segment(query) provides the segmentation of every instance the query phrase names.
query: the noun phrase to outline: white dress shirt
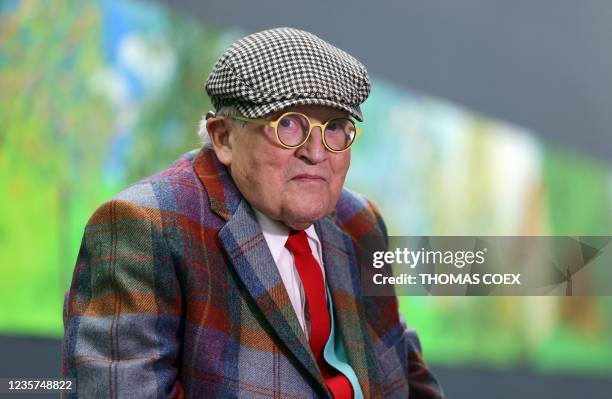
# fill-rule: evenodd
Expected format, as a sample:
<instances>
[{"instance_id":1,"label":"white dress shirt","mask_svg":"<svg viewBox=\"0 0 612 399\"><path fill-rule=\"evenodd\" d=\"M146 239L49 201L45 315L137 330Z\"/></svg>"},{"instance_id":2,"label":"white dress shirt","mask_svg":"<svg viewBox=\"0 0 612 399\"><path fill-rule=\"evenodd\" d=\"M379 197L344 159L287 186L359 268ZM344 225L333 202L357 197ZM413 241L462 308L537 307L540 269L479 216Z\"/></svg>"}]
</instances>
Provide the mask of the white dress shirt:
<instances>
[{"instance_id":1,"label":"white dress shirt","mask_svg":"<svg viewBox=\"0 0 612 399\"><path fill-rule=\"evenodd\" d=\"M306 299L298 272L292 254L285 246L290 231L288 227L281 223L271 219L254 208L256 217L285 287L292 305L302 328L308 337L307 326L305 312ZM305 230L312 253L320 266L325 284L325 273L322 261L322 252L320 242L313 224Z\"/></svg>"}]
</instances>

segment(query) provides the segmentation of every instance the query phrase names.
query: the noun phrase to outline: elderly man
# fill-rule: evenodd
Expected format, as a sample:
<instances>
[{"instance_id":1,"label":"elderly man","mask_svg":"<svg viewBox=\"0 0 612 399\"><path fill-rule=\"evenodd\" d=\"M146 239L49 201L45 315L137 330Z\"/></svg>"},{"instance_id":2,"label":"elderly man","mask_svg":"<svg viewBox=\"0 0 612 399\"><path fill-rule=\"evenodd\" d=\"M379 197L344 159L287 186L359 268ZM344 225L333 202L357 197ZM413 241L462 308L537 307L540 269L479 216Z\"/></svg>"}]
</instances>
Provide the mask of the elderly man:
<instances>
[{"instance_id":1,"label":"elderly man","mask_svg":"<svg viewBox=\"0 0 612 399\"><path fill-rule=\"evenodd\" d=\"M64 322L63 375L75 379L81 397L357 398L442 398L440 388L421 358L417 335L401 321L395 296L367 297L360 292L360 271L367 239L386 245L385 226L376 208L365 198L342 188L350 161L350 148L359 132L352 119L362 120L360 105L369 94L370 84L366 69L349 54L304 31L282 27L253 34L234 43L218 60L205 86L215 108L202 123L201 132L208 140L201 150L187 153L168 169L133 185L99 208L88 222L65 306Z\"/></svg>"}]
</instances>

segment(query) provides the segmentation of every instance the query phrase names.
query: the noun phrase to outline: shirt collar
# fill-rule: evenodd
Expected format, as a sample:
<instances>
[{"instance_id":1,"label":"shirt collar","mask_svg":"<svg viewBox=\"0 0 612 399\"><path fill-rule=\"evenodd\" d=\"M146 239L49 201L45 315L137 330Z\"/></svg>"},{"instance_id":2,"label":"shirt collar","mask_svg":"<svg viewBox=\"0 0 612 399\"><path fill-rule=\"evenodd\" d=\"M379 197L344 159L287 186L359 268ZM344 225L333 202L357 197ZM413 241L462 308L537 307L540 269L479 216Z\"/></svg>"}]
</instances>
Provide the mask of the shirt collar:
<instances>
[{"instance_id":1,"label":"shirt collar","mask_svg":"<svg viewBox=\"0 0 612 399\"><path fill-rule=\"evenodd\" d=\"M289 235L290 229L282 223L270 218L253 207L254 212L270 251L275 262L277 263L282 251L285 249L285 244ZM313 240L316 244L317 248L320 248L320 242L315 230L314 223L304 230L310 240Z\"/></svg>"}]
</instances>

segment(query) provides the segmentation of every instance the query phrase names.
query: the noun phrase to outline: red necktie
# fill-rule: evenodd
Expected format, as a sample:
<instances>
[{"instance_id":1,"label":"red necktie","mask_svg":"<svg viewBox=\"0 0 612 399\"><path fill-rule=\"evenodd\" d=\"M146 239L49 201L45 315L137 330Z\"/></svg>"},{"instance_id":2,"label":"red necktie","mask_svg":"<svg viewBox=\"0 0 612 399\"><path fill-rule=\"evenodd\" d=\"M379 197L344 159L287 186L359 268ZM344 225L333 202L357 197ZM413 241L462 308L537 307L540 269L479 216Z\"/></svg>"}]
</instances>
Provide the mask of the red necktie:
<instances>
[{"instance_id":1,"label":"red necktie","mask_svg":"<svg viewBox=\"0 0 612 399\"><path fill-rule=\"evenodd\" d=\"M309 246L306 233L302 231L293 231L289 236L285 245L292 254L304 289L309 310L311 324L309 341L311 349L324 378L326 384L334 399L348 399L353 398L352 386L347 378L327 364L323 355L323 350L330 334L330 319L326 299L326 292L320 265L314 257Z\"/></svg>"}]
</instances>

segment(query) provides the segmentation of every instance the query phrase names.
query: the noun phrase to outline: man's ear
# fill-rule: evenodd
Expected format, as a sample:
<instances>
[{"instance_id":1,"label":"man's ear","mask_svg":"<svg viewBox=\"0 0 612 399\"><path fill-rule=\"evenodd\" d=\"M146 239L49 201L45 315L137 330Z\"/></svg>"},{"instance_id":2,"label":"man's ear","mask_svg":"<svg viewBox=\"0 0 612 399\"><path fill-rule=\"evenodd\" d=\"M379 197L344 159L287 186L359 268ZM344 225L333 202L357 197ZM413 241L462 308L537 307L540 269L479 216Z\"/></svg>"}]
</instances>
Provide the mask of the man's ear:
<instances>
[{"instance_id":1,"label":"man's ear","mask_svg":"<svg viewBox=\"0 0 612 399\"><path fill-rule=\"evenodd\" d=\"M235 129L232 123L228 118L222 117L211 117L206 120L206 128L210 137L213 148L219 161L226 166L230 166L232 161L232 146L233 140L230 139L233 133L232 129Z\"/></svg>"}]
</instances>

